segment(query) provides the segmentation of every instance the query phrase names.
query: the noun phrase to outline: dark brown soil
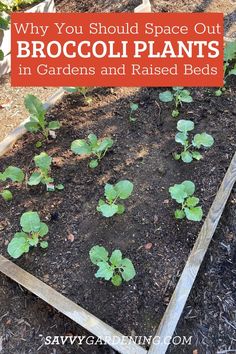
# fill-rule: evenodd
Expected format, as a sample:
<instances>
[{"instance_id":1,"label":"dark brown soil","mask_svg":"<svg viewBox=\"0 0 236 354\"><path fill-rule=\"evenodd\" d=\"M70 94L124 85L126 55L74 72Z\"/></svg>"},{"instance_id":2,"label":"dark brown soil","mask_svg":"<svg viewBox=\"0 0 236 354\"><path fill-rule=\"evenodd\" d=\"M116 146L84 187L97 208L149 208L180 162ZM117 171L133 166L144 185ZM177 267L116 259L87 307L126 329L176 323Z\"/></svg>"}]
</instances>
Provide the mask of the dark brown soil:
<instances>
[{"instance_id":1,"label":"dark brown soil","mask_svg":"<svg viewBox=\"0 0 236 354\"><path fill-rule=\"evenodd\" d=\"M234 0L194 0L196 1L188 0L178 0L174 1L166 0L150 0L153 12L223 12L225 16L225 33L228 37L232 37L236 38L236 5ZM133 12L135 8L142 3L142 0L122 0L118 1L100 0L95 1L91 0L55 0L57 12L128 12Z\"/></svg>"},{"instance_id":2,"label":"dark brown soil","mask_svg":"<svg viewBox=\"0 0 236 354\"><path fill-rule=\"evenodd\" d=\"M235 337L236 323L235 319L236 291L235 275L236 273L236 189L234 189L215 234L204 262L201 267L200 274L194 286L175 334L176 337L180 336L188 338L192 337L191 346L186 345L175 347L172 345L169 349L168 353L173 353L180 354L191 353L198 348L198 354L205 353L236 353Z\"/></svg>"},{"instance_id":3,"label":"dark brown soil","mask_svg":"<svg viewBox=\"0 0 236 354\"><path fill-rule=\"evenodd\" d=\"M82 329L72 321L62 315L30 293L25 290L13 282L1 275L0 280L0 297L1 301L0 324L0 353L7 354L11 353L18 354L26 353L33 354L37 353L42 354L61 353L59 354L72 353L113 354L112 348L105 345L101 346L90 346L83 343L80 347L78 344L70 345L64 345L44 346L45 336L90 336L91 334Z\"/></svg>"},{"instance_id":4,"label":"dark brown soil","mask_svg":"<svg viewBox=\"0 0 236 354\"><path fill-rule=\"evenodd\" d=\"M95 1L88 0L88 1L84 0L80 1L72 0L73 1L67 0L56 0L55 2L57 10L57 12L125 12L130 11L128 12L133 12L134 8L138 6L141 2L138 0L130 0L114 1L104 0L106 1L99 0L95 2Z\"/></svg>"},{"instance_id":5,"label":"dark brown soil","mask_svg":"<svg viewBox=\"0 0 236 354\"><path fill-rule=\"evenodd\" d=\"M19 217L25 210L34 210L39 212L42 219L48 223L50 230L48 251L34 250L20 259L16 263L126 335L152 335L161 319L185 262L200 229L201 223L174 221L173 212L176 206L169 198L168 189L170 185L190 179L196 183L196 193L200 198L205 214L208 210L234 152L236 128L235 86L232 81L231 88L220 98L214 97L214 90L192 89L194 104L183 106L180 118L186 118L194 120L197 132L207 131L215 137L215 146L204 154L204 160L187 165L174 161L171 154L178 148L174 141L176 121L170 117L170 107L160 103L158 99L159 89L96 89L93 94L93 102L91 106L86 106L78 95L68 95L48 113L48 119L59 119L63 125L56 140L45 146L45 150L56 159L51 173L56 180L65 184L64 192L47 193L41 188L13 187L14 199L10 204L1 203L0 208L1 222L3 226L1 233L1 252L6 256L6 244L19 229ZM103 245L111 251L117 247L134 262L137 272L135 279L117 289L107 282L97 280L94 276L96 269L89 260L88 253L91 247L96 244ZM96 210L96 205L103 192L105 182L113 183L124 178L132 180L135 186L134 195L126 202L127 210L124 215L108 219L103 218ZM85 137L92 131L100 137L111 135L115 141L114 147L96 170L90 170L87 165L88 161L74 156L69 149L73 139ZM0 163L0 171L10 164L20 166L28 173L32 167L32 158L39 151L33 146L38 137L27 134ZM136 123L131 124L128 119L130 101L139 103ZM32 352L36 351L39 336L30 332L35 341L31 344ZM9 300L3 296L3 315L9 311ZM64 329L66 323L60 320L56 328L60 333L53 332L59 336ZM48 327L39 321L42 335L47 335ZM33 312L40 312L41 302L37 300ZM144 246L148 243L152 243L152 249L146 250ZM4 343L8 352L12 341ZM76 348L69 348L67 353L74 353ZM68 239L71 234L75 237L73 243ZM8 319L7 315L4 319L4 329ZM52 317L59 316L52 310ZM27 313L32 303L30 298ZM45 346L41 353L47 353ZM12 333L16 325L14 320Z\"/></svg>"},{"instance_id":6,"label":"dark brown soil","mask_svg":"<svg viewBox=\"0 0 236 354\"><path fill-rule=\"evenodd\" d=\"M169 200L168 189L171 184L180 182L188 178L194 181L206 215L235 149L236 118L235 83L231 82L229 91L221 98L214 97L213 90L193 89L194 104L184 106L180 118L193 119L199 132L206 130L214 136L216 143L214 147L204 154L204 160L186 166L173 161L171 154L176 148L174 138L176 122L170 116L170 108L158 101L159 89L115 89L113 93L108 89L95 90L91 107L86 107L77 95L67 95L48 115L49 119L61 119L63 126L56 140L44 148L56 158L52 173L57 180L65 184L65 191L53 194L45 193L44 188L29 189L13 186L15 200L9 204L0 204L0 248L5 257L7 243L19 228L19 218L24 211L32 209L39 211L42 219L48 223L50 230L48 251L35 250L15 262L126 335L152 335L161 318L202 224L187 222L175 222L172 215L175 205ZM198 354L213 353L228 349L235 350L235 239L236 235L235 222L235 192L231 198L205 260L186 308L176 332L177 336L193 337L191 346L170 346L169 353L188 354L197 348ZM1 275L0 280L0 352L4 354L14 353L65 354L83 353L96 354L115 354L111 347L103 346L54 345L46 347L43 343L44 336L89 335L83 329L17 285ZM118 247L134 262L137 272L136 278L118 289L93 277L96 269L88 260L88 251L93 244L105 245L110 251ZM132 180L135 185L134 196L126 203L127 207L126 215L107 220L101 217L96 211L96 205L103 192L103 186L108 181L112 183L124 178ZM91 171L87 166L87 161L76 158L68 150L73 139L86 136L92 130L100 136L112 135L116 142L113 148L96 171ZM194 1L181 0L173 2L152 0L153 11L221 11L225 13L226 35L235 36L235 1ZM56 0L58 12L88 12L133 11L142 1L94 1ZM28 135L0 162L0 170L13 163L29 171L32 167L32 157L40 151L33 148L36 138ZM132 125L128 122L129 101L140 103L136 123ZM150 251L143 247L148 243L153 243ZM72 233L74 241L69 241Z\"/></svg>"}]
</instances>

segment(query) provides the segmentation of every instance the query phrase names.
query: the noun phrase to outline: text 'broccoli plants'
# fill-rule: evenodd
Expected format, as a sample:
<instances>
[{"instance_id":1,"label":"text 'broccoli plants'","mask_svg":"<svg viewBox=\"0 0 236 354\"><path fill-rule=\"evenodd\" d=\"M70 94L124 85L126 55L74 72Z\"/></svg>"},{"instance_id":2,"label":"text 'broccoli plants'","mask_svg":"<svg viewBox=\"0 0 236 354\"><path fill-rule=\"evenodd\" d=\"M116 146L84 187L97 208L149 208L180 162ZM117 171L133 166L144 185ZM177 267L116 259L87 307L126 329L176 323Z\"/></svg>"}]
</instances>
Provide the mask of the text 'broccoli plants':
<instances>
[{"instance_id":1,"label":"text 'broccoli plants'","mask_svg":"<svg viewBox=\"0 0 236 354\"><path fill-rule=\"evenodd\" d=\"M133 191L133 185L130 181L126 180L122 180L114 185L108 184L105 185L105 191L104 193L106 200L100 199L98 204L97 211L101 212L104 217L111 217L116 214L123 214L125 210L125 208L123 204L118 203L120 199L125 200L130 197Z\"/></svg>"},{"instance_id":2,"label":"text 'broccoli plants'","mask_svg":"<svg viewBox=\"0 0 236 354\"><path fill-rule=\"evenodd\" d=\"M24 101L26 109L29 111L30 115L30 121L27 123L25 125L26 130L33 133L41 132L47 140L50 134L53 138L54 136L51 131L52 131L56 130L60 128L60 124L59 121L54 121L48 122L45 117L46 113L46 109L45 109L43 104L38 98L33 95L30 94L25 97ZM37 146L40 147L40 144Z\"/></svg>"},{"instance_id":3,"label":"text 'broccoli plants'","mask_svg":"<svg viewBox=\"0 0 236 354\"><path fill-rule=\"evenodd\" d=\"M32 173L28 182L28 185L33 186L39 185L41 183L46 186L47 190L50 191L54 191L56 187L56 189L61 190L65 187L61 184L54 186L53 181L54 183L54 179L50 176L51 172L52 157L50 157L47 153L43 152L41 154L34 157L34 159L35 165L37 169L36 171Z\"/></svg>"},{"instance_id":4,"label":"text 'broccoli plants'","mask_svg":"<svg viewBox=\"0 0 236 354\"><path fill-rule=\"evenodd\" d=\"M40 218L37 212L30 211L23 214L20 219L20 223L22 230L16 233L13 238L8 245L7 249L10 256L14 258L18 258L24 254L29 252L30 246L35 247L39 244L42 249L48 248L48 242L42 240L42 238L48 234L48 227L45 223L41 222Z\"/></svg>"},{"instance_id":5,"label":"text 'broccoli plants'","mask_svg":"<svg viewBox=\"0 0 236 354\"><path fill-rule=\"evenodd\" d=\"M83 139L78 139L72 142L71 146L71 150L76 154L82 156L87 155L91 157L92 157L92 159L89 163L89 167L92 168L96 168L101 160L112 146L113 144L113 140L109 138L100 139L99 140L95 134L89 134L87 140Z\"/></svg>"},{"instance_id":6,"label":"text 'broccoli plants'","mask_svg":"<svg viewBox=\"0 0 236 354\"><path fill-rule=\"evenodd\" d=\"M172 112L172 117L178 117L180 113L179 111L179 107L181 107L183 103L191 103L193 100L191 95L190 92L182 87L173 87L173 92L172 92L169 90L166 91L159 94L159 97L160 101L165 102L170 102L174 101L175 105L175 107Z\"/></svg>"},{"instance_id":7,"label":"text 'broccoli plants'","mask_svg":"<svg viewBox=\"0 0 236 354\"><path fill-rule=\"evenodd\" d=\"M113 251L110 257L108 251L103 247L97 246L93 246L89 253L91 262L99 267L98 271L95 275L96 278L102 278L108 281L111 280L112 284L116 286L120 286L123 280L127 282L134 278L136 274L135 269L131 261L127 258L122 258L122 254L120 250Z\"/></svg>"},{"instance_id":8,"label":"text 'broccoli plants'","mask_svg":"<svg viewBox=\"0 0 236 354\"><path fill-rule=\"evenodd\" d=\"M10 166L6 168L4 172L0 173L0 182L7 182L7 180L9 180L16 183L22 183L24 179L25 178L24 173L20 168L12 166ZM13 196L10 190L7 188L1 189L0 187L0 194L3 198L5 201L9 201L13 199Z\"/></svg>"},{"instance_id":9,"label":"text 'broccoli plants'","mask_svg":"<svg viewBox=\"0 0 236 354\"><path fill-rule=\"evenodd\" d=\"M177 128L178 132L175 137L175 141L183 146L183 151L180 153L174 153L175 160L181 160L186 163L191 163L194 159L199 160L203 157L196 149L206 148L210 148L214 144L214 140L212 136L204 132L200 134L196 134L193 138L191 142L189 142L189 137L188 133L194 129L194 122L187 120L179 120L177 124Z\"/></svg>"},{"instance_id":10,"label":"text 'broccoli plants'","mask_svg":"<svg viewBox=\"0 0 236 354\"><path fill-rule=\"evenodd\" d=\"M234 66L231 65L236 58L236 41L232 41L234 42L230 42L226 43L224 51L224 86L226 82L226 80L227 78L232 75L236 75L236 63L234 63ZM225 87L221 88L219 88L215 93L216 96L221 96L222 94L226 89Z\"/></svg>"},{"instance_id":11,"label":"text 'broccoli plants'","mask_svg":"<svg viewBox=\"0 0 236 354\"><path fill-rule=\"evenodd\" d=\"M79 93L83 95L84 100L85 104L86 102L89 106L92 102L92 97L87 96L87 94L89 90L89 88L85 87L63 87L64 90L70 93Z\"/></svg>"},{"instance_id":12,"label":"text 'broccoli plants'","mask_svg":"<svg viewBox=\"0 0 236 354\"><path fill-rule=\"evenodd\" d=\"M169 191L172 199L174 199L177 203L181 204L181 209L177 209L175 212L175 218L178 219L182 219L186 217L188 220L195 221L201 221L203 216L203 212L201 206L198 206L199 202L199 198L198 198L194 196L193 195L195 191L195 184L191 181L185 181L180 184L176 184L173 186L169 188Z\"/></svg>"}]
</instances>

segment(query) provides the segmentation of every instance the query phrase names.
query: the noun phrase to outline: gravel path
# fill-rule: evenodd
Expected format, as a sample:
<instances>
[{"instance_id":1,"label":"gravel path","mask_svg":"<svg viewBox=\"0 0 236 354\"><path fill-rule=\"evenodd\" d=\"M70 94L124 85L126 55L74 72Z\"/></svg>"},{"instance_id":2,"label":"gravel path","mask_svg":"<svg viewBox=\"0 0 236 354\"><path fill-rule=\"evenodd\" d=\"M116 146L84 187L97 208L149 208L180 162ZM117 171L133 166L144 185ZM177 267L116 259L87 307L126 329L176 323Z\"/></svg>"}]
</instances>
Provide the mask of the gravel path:
<instances>
[{"instance_id":1,"label":"gravel path","mask_svg":"<svg viewBox=\"0 0 236 354\"><path fill-rule=\"evenodd\" d=\"M56 90L57 88L34 87L30 87L12 88L10 84L10 75L6 75L0 78L1 95L0 96L0 141L15 127L20 124L20 122L26 118L28 114L25 108L23 103L25 95L29 93L33 94L40 98L43 101L47 100Z\"/></svg>"}]
</instances>

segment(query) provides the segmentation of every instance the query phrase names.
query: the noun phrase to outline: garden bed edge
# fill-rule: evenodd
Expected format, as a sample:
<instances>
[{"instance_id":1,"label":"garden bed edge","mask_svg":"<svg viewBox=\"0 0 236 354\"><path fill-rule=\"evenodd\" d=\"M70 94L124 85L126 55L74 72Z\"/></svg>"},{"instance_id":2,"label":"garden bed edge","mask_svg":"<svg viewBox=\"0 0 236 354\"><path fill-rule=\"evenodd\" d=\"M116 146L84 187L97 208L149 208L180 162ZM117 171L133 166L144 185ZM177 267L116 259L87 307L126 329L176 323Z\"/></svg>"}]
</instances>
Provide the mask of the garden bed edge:
<instances>
[{"instance_id":1,"label":"garden bed edge","mask_svg":"<svg viewBox=\"0 0 236 354\"><path fill-rule=\"evenodd\" d=\"M148 351L134 343L127 345L114 344L112 347L121 353L128 354L165 354L169 344L165 344L164 337L171 337L175 330L196 277L221 216L231 191L236 180L236 153L235 153L212 205L192 250L176 287L156 333L160 340L158 344L152 344ZM41 281L12 262L0 255L0 271L4 274L23 286L43 300L74 321L86 329L100 338L104 340L104 333L120 337L123 335L88 312ZM24 125L29 119L28 117L0 143L0 156L4 155L12 146L14 143L24 135L26 131ZM52 95L44 105L45 108L49 108L65 93L62 87ZM72 310L65 309L64 303L66 303ZM54 301L59 296L60 300ZM95 327L94 320L97 324Z\"/></svg>"},{"instance_id":2,"label":"garden bed edge","mask_svg":"<svg viewBox=\"0 0 236 354\"><path fill-rule=\"evenodd\" d=\"M30 120L29 116L28 118L24 120L21 124L11 131L0 143L0 157L4 155L13 145L16 141L22 137L26 132L25 125ZM57 102L56 101L60 99L64 93L64 89L62 88L57 89L54 94L49 97L49 98L44 104L45 109L47 109Z\"/></svg>"}]
</instances>

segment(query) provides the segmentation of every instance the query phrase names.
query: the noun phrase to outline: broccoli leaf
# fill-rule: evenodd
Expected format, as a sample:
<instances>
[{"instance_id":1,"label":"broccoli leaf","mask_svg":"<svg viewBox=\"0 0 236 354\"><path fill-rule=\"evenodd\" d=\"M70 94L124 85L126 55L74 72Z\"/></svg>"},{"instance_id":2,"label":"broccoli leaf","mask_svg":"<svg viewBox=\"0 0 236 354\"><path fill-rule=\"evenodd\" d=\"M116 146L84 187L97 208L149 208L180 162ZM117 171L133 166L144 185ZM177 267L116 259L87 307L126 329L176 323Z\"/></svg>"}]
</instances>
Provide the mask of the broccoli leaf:
<instances>
[{"instance_id":1,"label":"broccoli leaf","mask_svg":"<svg viewBox=\"0 0 236 354\"><path fill-rule=\"evenodd\" d=\"M214 140L212 136L204 132L205 133L197 134L195 135L192 143L194 147L200 148L202 146L207 148L211 147L214 143Z\"/></svg>"},{"instance_id":2,"label":"broccoli leaf","mask_svg":"<svg viewBox=\"0 0 236 354\"><path fill-rule=\"evenodd\" d=\"M13 238L8 245L7 250L9 254L11 257L16 259L18 258L29 251L29 244L27 239L27 235L23 232L18 232L20 233L16 233Z\"/></svg>"},{"instance_id":3,"label":"broccoli leaf","mask_svg":"<svg viewBox=\"0 0 236 354\"><path fill-rule=\"evenodd\" d=\"M20 168L12 166L10 166L6 168L4 172L5 179L9 179L13 181L14 182L23 182L24 178L24 174L23 172Z\"/></svg>"},{"instance_id":4,"label":"broccoli leaf","mask_svg":"<svg viewBox=\"0 0 236 354\"><path fill-rule=\"evenodd\" d=\"M71 149L75 154L82 155L90 155L91 153L91 147L87 144L85 140L81 139L80 139L73 141L71 145Z\"/></svg>"},{"instance_id":5,"label":"broccoli leaf","mask_svg":"<svg viewBox=\"0 0 236 354\"><path fill-rule=\"evenodd\" d=\"M91 260L93 264L97 265L100 261L107 262L108 260L108 252L104 247L98 246L93 246L89 253L90 257L90 261Z\"/></svg>"},{"instance_id":6,"label":"broccoli leaf","mask_svg":"<svg viewBox=\"0 0 236 354\"><path fill-rule=\"evenodd\" d=\"M22 215L20 219L20 224L24 232L28 233L35 232L39 232L41 225L40 219L38 214L39 213L30 211L23 214Z\"/></svg>"},{"instance_id":7,"label":"broccoli leaf","mask_svg":"<svg viewBox=\"0 0 236 354\"><path fill-rule=\"evenodd\" d=\"M95 277L100 278L104 278L106 280L110 280L112 278L113 274L113 268L106 262L98 262L97 265L99 268L95 275Z\"/></svg>"},{"instance_id":8,"label":"broccoli leaf","mask_svg":"<svg viewBox=\"0 0 236 354\"><path fill-rule=\"evenodd\" d=\"M117 192L117 194L119 197L119 198L124 200L126 199L132 194L133 190L133 183L127 180L123 180L123 181L118 182L114 187Z\"/></svg>"},{"instance_id":9,"label":"broccoli leaf","mask_svg":"<svg viewBox=\"0 0 236 354\"><path fill-rule=\"evenodd\" d=\"M201 207L195 207L193 208L186 208L184 209L187 219L193 221L201 221L203 216L203 212Z\"/></svg>"},{"instance_id":10,"label":"broccoli leaf","mask_svg":"<svg viewBox=\"0 0 236 354\"><path fill-rule=\"evenodd\" d=\"M126 258L122 260L121 266L123 270L122 273L122 278L126 281L128 281L134 278L136 274L136 273L135 269L132 263L129 259Z\"/></svg>"},{"instance_id":11,"label":"broccoli leaf","mask_svg":"<svg viewBox=\"0 0 236 354\"><path fill-rule=\"evenodd\" d=\"M167 91L160 93L159 96L160 101L165 102L171 102L173 99L174 98L172 93L170 92L172 91L167 90Z\"/></svg>"},{"instance_id":12,"label":"broccoli leaf","mask_svg":"<svg viewBox=\"0 0 236 354\"><path fill-rule=\"evenodd\" d=\"M194 122L193 122L189 120L179 120L177 124L177 129L181 132L185 133L185 135L188 131L192 131L194 128Z\"/></svg>"}]
</instances>

